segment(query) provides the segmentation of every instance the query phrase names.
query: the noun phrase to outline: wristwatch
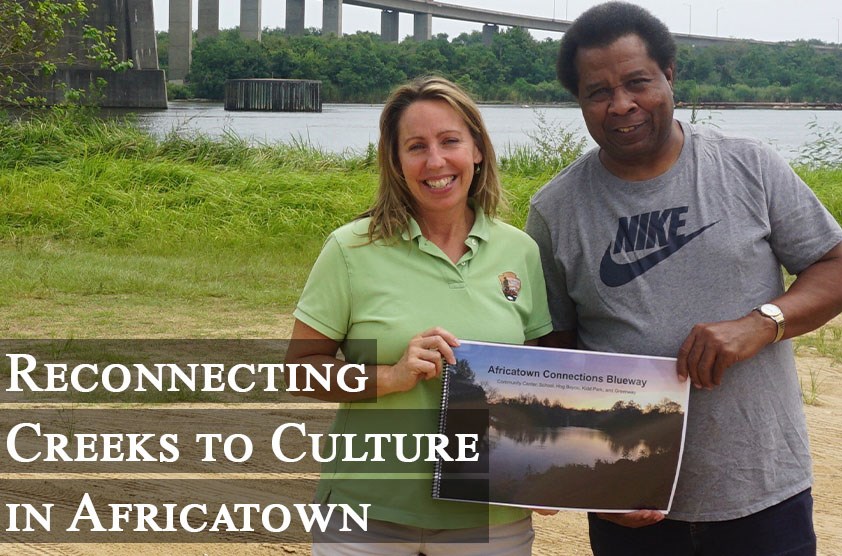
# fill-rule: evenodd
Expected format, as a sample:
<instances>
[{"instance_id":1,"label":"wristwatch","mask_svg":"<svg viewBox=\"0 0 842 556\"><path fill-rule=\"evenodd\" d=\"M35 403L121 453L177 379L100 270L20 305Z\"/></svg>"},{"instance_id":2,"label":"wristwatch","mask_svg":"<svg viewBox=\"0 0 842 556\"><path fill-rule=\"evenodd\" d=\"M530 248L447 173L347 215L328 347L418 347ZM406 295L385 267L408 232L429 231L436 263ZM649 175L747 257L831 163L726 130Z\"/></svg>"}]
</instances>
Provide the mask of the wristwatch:
<instances>
[{"instance_id":1,"label":"wristwatch","mask_svg":"<svg viewBox=\"0 0 842 556\"><path fill-rule=\"evenodd\" d=\"M773 343L780 341L783 336L785 328L785 319L781 310L776 304L766 303L754 308L753 310L757 311L762 315L771 319L777 324L777 333Z\"/></svg>"}]
</instances>

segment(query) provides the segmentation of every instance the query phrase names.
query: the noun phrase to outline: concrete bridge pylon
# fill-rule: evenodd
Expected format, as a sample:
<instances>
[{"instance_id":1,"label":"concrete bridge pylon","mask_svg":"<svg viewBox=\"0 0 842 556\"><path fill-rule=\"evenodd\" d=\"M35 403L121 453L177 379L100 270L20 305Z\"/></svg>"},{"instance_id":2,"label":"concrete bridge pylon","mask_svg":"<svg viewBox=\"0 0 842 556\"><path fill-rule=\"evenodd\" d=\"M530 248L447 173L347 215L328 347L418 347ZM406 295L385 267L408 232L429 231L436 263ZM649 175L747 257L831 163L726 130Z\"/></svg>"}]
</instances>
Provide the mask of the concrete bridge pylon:
<instances>
[{"instance_id":1,"label":"concrete bridge pylon","mask_svg":"<svg viewBox=\"0 0 842 556\"><path fill-rule=\"evenodd\" d=\"M201 42L204 39L219 35L219 0L198 0L198 22L197 41Z\"/></svg>"},{"instance_id":2,"label":"concrete bridge pylon","mask_svg":"<svg viewBox=\"0 0 842 556\"><path fill-rule=\"evenodd\" d=\"M192 41L192 20L193 0L170 0L169 5L169 66L167 78L169 82L181 83L186 77L191 63Z\"/></svg>"},{"instance_id":3,"label":"concrete bridge pylon","mask_svg":"<svg viewBox=\"0 0 842 556\"><path fill-rule=\"evenodd\" d=\"M414 32L413 36L416 41L426 41L432 39L432 14L426 13L414 13Z\"/></svg>"},{"instance_id":4,"label":"concrete bridge pylon","mask_svg":"<svg viewBox=\"0 0 842 556\"><path fill-rule=\"evenodd\" d=\"M400 11L387 9L381 12L381 40L388 42L399 42L399 19Z\"/></svg>"},{"instance_id":5,"label":"concrete bridge pylon","mask_svg":"<svg viewBox=\"0 0 842 556\"><path fill-rule=\"evenodd\" d=\"M322 33L326 35L332 33L338 36L342 36L342 14L343 0L323 0L323 10Z\"/></svg>"},{"instance_id":6,"label":"concrete bridge pylon","mask_svg":"<svg viewBox=\"0 0 842 556\"><path fill-rule=\"evenodd\" d=\"M261 40L262 27L261 22L261 0L241 0L240 5L240 34L244 39L257 40ZM302 9L302 17L303 15L303 7Z\"/></svg>"},{"instance_id":7,"label":"concrete bridge pylon","mask_svg":"<svg viewBox=\"0 0 842 556\"><path fill-rule=\"evenodd\" d=\"M303 35L305 27L305 0L286 0L286 22L285 29L288 34L295 36Z\"/></svg>"},{"instance_id":8,"label":"concrete bridge pylon","mask_svg":"<svg viewBox=\"0 0 842 556\"><path fill-rule=\"evenodd\" d=\"M491 44L500 27L514 27L563 33L570 27L571 21L500 12L428 0L323 0L322 32L342 36L342 11L344 4L381 10L381 39L393 43L400 40L399 19L401 13L413 14L414 21L413 38L420 41L432 39L432 18L443 18L483 24L482 36L484 44ZM193 0L170 0L170 65L169 80L183 80L189 70L191 41L190 22ZM261 31L260 16L261 0L240 0L241 12L241 32L243 37L259 40ZM286 0L286 32L291 35L303 35L305 30L305 0ZM218 0L199 0L200 11L199 40L212 33L210 29L218 29ZM701 46L741 42L737 39L681 34L673 34L677 42ZM217 11L216 19L211 20L210 11Z\"/></svg>"},{"instance_id":9,"label":"concrete bridge pylon","mask_svg":"<svg viewBox=\"0 0 842 556\"><path fill-rule=\"evenodd\" d=\"M90 7L84 23L100 30L113 28L115 40L110 46L118 62L132 61L132 68L121 72L102 69L97 61L87 58L82 26L65 26L63 36L57 44L55 51L63 56L70 54L73 61L58 63L54 74L34 83L33 87L37 94L44 96L48 104L56 104L65 100L65 88L59 85L82 91L94 92L92 85L104 79L104 88L97 92L96 103L102 107L139 108L167 108L166 82L164 72L159 69L152 0L117 0L109 2L100 2Z\"/></svg>"}]
</instances>

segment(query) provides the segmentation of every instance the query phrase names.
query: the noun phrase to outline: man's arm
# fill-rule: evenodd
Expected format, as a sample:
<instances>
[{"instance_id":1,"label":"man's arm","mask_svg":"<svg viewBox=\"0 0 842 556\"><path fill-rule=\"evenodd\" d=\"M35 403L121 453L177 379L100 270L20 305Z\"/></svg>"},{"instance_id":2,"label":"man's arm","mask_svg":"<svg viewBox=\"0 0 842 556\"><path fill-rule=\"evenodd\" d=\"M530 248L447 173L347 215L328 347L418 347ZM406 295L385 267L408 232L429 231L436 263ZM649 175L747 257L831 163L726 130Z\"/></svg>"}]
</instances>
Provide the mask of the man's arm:
<instances>
[{"instance_id":1,"label":"man's arm","mask_svg":"<svg viewBox=\"0 0 842 556\"><path fill-rule=\"evenodd\" d=\"M695 387L709 389L719 385L726 369L737 362L749 359L774 340L777 330L775 322L755 311L751 311L746 316L735 320L696 324L679 349L677 366L678 374L683 379L690 378ZM800 273L787 292L775 299L767 301L780 307L786 320L786 324L783 338L793 338L818 328L842 311L842 242Z\"/></svg>"},{"instance_id":2,"label":"man's arm","mask_svg":"<svg viewBox=\"0 0 842 556\"><path fill-rule=\"evenodd\" d=\"M544 347L575 349L577 348L577 335L576 330L566 330L564 331L554 331L538 339L538 345Z\"/></svg>"}]
</instances>

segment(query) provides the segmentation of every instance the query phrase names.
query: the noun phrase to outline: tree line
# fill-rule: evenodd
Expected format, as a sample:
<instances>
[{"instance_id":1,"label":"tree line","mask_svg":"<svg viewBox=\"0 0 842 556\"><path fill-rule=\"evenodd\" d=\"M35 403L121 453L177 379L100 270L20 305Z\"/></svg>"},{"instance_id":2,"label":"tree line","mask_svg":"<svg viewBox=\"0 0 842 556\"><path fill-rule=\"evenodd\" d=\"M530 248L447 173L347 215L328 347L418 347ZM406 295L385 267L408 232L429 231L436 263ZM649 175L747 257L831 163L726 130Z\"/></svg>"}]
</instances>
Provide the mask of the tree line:
<instances>
[{"instance_id":1,"label":"tree line","mask_svg":"<svg viewBox=\"0 0 842 556\"><path fill-rule=\"evenodd\" d=\"M364 32L339 37L332 35L322 36L318 30L310 30L304 36L290 37L280 29L264 31L262 42L242 39L236 29L227 30L194 46L191 69L184 87L173 87L173 96L183 98L193 97L222 100L225 80L239 78L321 79L324 102L382 103L392 88L410 78L421 75L438 74L457 82L483 102L542 103L569 102L574 100L555 80L555 62L559 41L550 39L536 40L523 28L510 28L495 35L491 46L483 45L481 32L463 33L452 39L441 33L425 43L408 38L399 43L383 42L377 34ZM771 45L744 43L705 47L679 45L675 93L676 101L690 103L709 101L824 102L842 102L842 50L816 49L813 41ZM167 68L168 37L165 31L158 34L161 67Z\"/></svg>"},{"instance_id":2,"label":"tree line","mask_svg":"<svg viewBox=\"0 0 842 556\"><path fill-rule=\"evenodd\" d=\"M448 396L451 408L466 411L476 410L487 411L495 423L495 427L501 430L516 431L520 434L542 434L541 428L575 426L599 429L606 431L624 431L631 427L667 421L681 423L684 411L680 404L665 397L657 404L647 404L644 408L632 400L617 400L610 409L584 408L580 409L564 406L559 399L550 400L546 397L542 400L532 393L522 393L509 397L502 395L497 388L483 381L478 381L476 374L466 359L458 359L455 365L448 367ZM465 419L464 415L460 415L461 420Z\"/></svg>"}]
</instances>

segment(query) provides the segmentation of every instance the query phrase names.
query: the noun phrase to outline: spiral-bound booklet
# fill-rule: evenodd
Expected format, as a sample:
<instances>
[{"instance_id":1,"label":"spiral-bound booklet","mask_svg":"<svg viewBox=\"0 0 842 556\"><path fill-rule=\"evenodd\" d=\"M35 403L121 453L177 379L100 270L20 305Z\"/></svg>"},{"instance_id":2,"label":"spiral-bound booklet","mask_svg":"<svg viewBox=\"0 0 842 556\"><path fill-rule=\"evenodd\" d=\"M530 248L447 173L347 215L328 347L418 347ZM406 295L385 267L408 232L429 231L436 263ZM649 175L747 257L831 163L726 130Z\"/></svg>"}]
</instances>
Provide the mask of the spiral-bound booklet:
<instances>
[{"instance_id":1,"label":"spiral-bound booklet","mask_svg":"<svg viewBox=\"0 0 842 556\"><path fill-rule=\"evenodd\" d=\"M683 452L690 383L677 380L676 359L463 341L455 351L456 364L445 366L439 432L448 436L452 447L458 435L476 435L475 458L442 458L437 462L433 483L433 497L441 499L520 506L610 512L624 512L645 508L669 512Z\"/></svg>"}]
</instances>

